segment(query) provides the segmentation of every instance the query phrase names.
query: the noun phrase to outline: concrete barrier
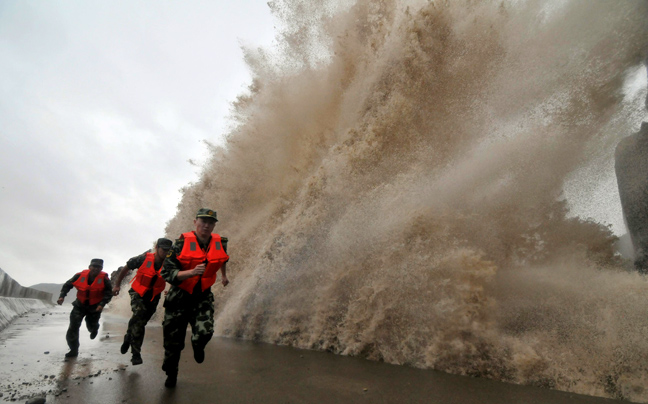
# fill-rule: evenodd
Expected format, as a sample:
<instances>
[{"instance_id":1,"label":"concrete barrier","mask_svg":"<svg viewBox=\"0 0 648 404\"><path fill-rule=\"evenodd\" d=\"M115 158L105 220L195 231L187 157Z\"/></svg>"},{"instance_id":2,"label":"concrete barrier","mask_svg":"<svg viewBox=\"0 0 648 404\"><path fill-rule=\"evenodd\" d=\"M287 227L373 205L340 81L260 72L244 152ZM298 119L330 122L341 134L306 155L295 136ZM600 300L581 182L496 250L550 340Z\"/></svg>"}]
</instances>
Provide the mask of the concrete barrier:
<instances>
[{"instance_id":1,"label":"concrete barrier","mask_svg":"<svg viewBox=\"0 0 648 404\"><path fill-rule=\"evenodd\" d=\"M52 294L25 287L21 286L18 282L13 279L0 268L0 296L9 297L28 298L52 301Z\"/></svg>"},{"instance_id":2,"label":"concrete barrier","mask_svg":"<svg viewBox=\"0 0 648 404\"><path fill-rule=\"evenodd\" d=\"M32 310L42 310L54 307L51 303L38 299L26 298L22 298L0 297L0 331L7 327L14 319Z\"/></svg>"},{"instance_id":3,"label":"concrete barrier","mask_svg":"<svg viewBox=\"0 0 648 404\"><path fill-rule=\"evenodd\" d=\"M43 292L27 287L23 287L0 268L0 331L10 324L12 320L23 314L32 310L41 309L46 309L53 306L51 293Z\"/></svg>"}]
</instances>

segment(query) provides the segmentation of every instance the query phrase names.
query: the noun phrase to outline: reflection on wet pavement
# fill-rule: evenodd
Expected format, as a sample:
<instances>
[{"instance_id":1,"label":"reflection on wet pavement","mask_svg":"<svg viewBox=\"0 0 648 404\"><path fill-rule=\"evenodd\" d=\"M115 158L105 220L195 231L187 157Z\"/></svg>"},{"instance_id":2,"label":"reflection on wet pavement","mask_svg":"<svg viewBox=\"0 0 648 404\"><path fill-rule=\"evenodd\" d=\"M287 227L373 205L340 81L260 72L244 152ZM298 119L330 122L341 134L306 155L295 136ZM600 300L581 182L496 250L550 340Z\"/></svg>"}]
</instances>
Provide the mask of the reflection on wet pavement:
<instances>
[{"instance_id":1,"label":"reflection on wet pavement","mask_svg":"<svg viewBox=\"0 0 648 404\"><path fill-rule=\"evenodd\" d=\"M130 354L122 355L118 352L129 319L106 312L102 316L99 338L90 341L88 330L81 330L79 357L66 360L64 356L68 349L65 340L70 308L64 306L41 312L32 312L18 319L0 334L0 402L24 402L35 397L45 397L47 404L124 403L164 403L185 404L208 403L395 403L492 404L496 403L573 404L611 403L615 401L526 386L512 385L485 379L477 379L375 362L325 353L223 338L214 338L207 347L205 364L196 364L190 351L183 351L177 388L169 389L163 387L165 376L160 367L163 354L161 325L156 320L148 324L142 352L144 364L136 366L130 364Z\"/></svg>"},{"instance_id":2,"label":"reflection on wet pavement","mask_svg":"<svg viewBox=\"0 0 648 404\"><path fill-rule=\"evenodd\" d=\"M71 305L27 313L19 317L8 327L0 333L0 381L0 399L6 402L22 401L35 396L48 397L48 402L58 395L65 394L67 383L76 382L115 370L123 370L127 367L123 363L115 361L114 354L103 343L111 338L110 333L100 329L100 338L90 340L88 332L82 327L80 334L80 356L73 359L67 359L63 356L68 350L65 338ZM111 324L122 325L125 320L118 318L111 319Z\"/></svg>"}]
</instances>

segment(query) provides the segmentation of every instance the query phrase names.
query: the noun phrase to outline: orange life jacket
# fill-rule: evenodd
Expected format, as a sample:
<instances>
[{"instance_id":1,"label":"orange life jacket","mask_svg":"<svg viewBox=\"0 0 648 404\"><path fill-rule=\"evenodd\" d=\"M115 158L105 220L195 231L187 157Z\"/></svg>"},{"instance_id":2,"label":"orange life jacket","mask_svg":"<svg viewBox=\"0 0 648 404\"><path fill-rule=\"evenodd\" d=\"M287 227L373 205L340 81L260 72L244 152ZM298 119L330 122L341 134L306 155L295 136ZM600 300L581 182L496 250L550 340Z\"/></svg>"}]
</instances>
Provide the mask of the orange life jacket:
<instances>
[{"instance_id":1,"label":"orange life jacket","mask_svg":"<svg viewBox=\"0 0 648 404\"><path fill-rule=\"evenodd\" d=\"M161 266L157 271L154 266L155 259L155 255L152 253L147 253L145 260L139 268L136 275L131 282L132 282L132 287L142 298L149 289L153 290L151 301L164 290L166 282L160 275ZM155 282L153 282L153 278L157 276Z\"/></svg>"},{"instance_id":2,"label":"orange life jacket","mask_svg":"<svg viewBox=\"0 0 648 404\"><path fill-rule=\"evenodd\" d=\"M229 258L222 247L221 238L218 234L212 234L208 247L206 252L202 250L198 244L197 238L194 232L190 232L180 235L184 240L183 248L181 252L177 257L181 264L183 270L191 270L203 262L207 261L206 269L202 276L196 276L186 279L178 286L187 292L192 293L197 283L201 281L201 290L204 291L209 288L215 283L218 271Z\"/></svg>"},{"instance_id":3,"label":"orange life jacket","mask_svg":"<svg viewBox=\"0 0 648 404\"><path fill-rule=\"evenodd\" d=\"M93 305L100 303L103 299L105 285L105 281L108 277L107 273L101 271L95 278L92 284L88 285L88 279L90 271L88 268L80 273L79 278L72 284L77 290L77 298L82 304Z\"/></svg>"}]
</instances>

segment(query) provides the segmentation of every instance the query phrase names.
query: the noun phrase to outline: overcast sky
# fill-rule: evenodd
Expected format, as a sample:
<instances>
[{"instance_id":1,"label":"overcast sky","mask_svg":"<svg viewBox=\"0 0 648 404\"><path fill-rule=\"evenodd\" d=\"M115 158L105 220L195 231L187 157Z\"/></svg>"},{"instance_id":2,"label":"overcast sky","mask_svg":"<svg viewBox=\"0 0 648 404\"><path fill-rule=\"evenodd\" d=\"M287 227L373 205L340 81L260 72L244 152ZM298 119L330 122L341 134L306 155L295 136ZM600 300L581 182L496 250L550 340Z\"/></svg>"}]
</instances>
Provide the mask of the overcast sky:
<instances>
[{"instance_id":1,"label":"overcast sky","mask_svg":"<svg viewBox=\"0 0 648 404\"><path fill-rule=\"evenodd\" d=\"M210 1L20 1L0 1L0 267L24 287L40 283L61 283L88 266L90 258L104 258L107 273L114 270L129 258L145 251L162 234L166 223L174 214L181 195L179 188L197 179L200 168L189 163L189 159L202 163L207 156L203 139L218 144L228 125L229 104L250 83L250 74L243 62L241 46L269 48L273 43L275 22L265 0Z\"/></svg>"}]
</instances>

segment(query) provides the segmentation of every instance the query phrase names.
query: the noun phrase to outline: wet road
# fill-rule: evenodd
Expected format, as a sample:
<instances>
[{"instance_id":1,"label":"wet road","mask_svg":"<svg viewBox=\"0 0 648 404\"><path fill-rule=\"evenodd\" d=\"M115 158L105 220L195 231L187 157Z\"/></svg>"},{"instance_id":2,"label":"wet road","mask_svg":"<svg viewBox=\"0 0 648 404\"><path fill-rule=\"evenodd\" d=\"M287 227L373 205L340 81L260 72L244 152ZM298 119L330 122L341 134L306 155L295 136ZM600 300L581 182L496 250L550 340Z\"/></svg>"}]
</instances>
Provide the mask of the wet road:
<instances>
[{"instance_id":1,"label":"wet road","mask_svg":"<svg viewBox=\"0 0 648 404\"><path fill-rule=\"evenodd\" d=\"M145 363L137 366L130 365L130 354L120 355L119 350L128 319L104 313L98 338L90 341L88 332L82 325L80 354L78 358L66 361L63 356L67 350L65 339L70 305L43 312L34 312L18 319L0 334L0 402L23 402L35 396L45 397L48 403L176 403L180 404L225 403L423 403L455 404L534 403L568 404L613 403L617 401L466 377L385 364L330 354L221 338L213 339L207 347L205 362L201 365L194 363L191 349L183 351L177 388L167 390L163 385L165 376L160 368L162 355L162 336L159 321L148 326L142 354Z\"/></svg>"}]
</instances>

